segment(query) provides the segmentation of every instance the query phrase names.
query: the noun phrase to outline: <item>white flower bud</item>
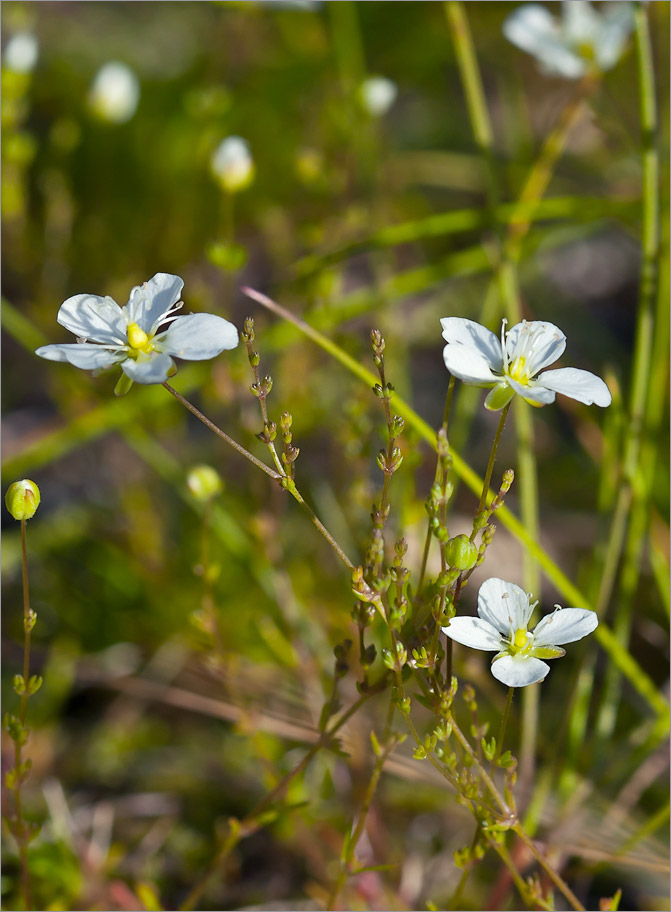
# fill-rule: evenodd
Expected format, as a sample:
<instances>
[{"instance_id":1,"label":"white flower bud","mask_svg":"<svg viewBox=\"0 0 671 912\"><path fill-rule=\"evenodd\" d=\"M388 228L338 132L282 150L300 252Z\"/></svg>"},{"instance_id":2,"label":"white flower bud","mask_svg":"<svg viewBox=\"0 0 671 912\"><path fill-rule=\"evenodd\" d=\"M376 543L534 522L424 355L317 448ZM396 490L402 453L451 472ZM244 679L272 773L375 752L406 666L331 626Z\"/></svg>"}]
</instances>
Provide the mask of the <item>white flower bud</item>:
<instances>
[{"instance_id":1,"label":"white flower bud","mask_svg":"<svg viewBox=\"0 0 671 912\"><path fill-rule=\"evenodd\" d=\"M247 141L238 136L229 136L222 141L213 154L211 160L211 170L226 192L234 193L247 188L252 183L254 176L254 162Z\"/></svg>"},{"instance_id":2,"label":"white flower bud","mask_svg":"<svg viewBox=\"0 0 671 912\"><path fill-rule=\"evenodd\" d=\"M137 108L140 96L140 87L138 79L133 70L125 64L118 62L109 62L99 70L92 85L89 97L89 103L92 109L99 117L112 123L124 123L131 119Z\"/></svg>"},{"instance_id":3,"label":"white flower bud","mask_svg":"<svg viewBox=\"0 0 671 912\"><path fill-rule=\"evenodd\" d=\"M33 70L37 62L39 51L39 46L36 38L31 32L18 32L8 41L3 54L3 64L6 69L19 73L27 73Z\"/></svg>"},{"instance_id":4,"label":"white flower bud","mask_svg":"<svg viewBox=\"0 0 671 912\"><path fill-rule=\"evenodd\" d=\"M396 99L398 92L396 84L390 79L378 76L367 78L360 86L360 100L366 111L373 117L382 117L389 109Z\"/></svg>"}]
</instances>

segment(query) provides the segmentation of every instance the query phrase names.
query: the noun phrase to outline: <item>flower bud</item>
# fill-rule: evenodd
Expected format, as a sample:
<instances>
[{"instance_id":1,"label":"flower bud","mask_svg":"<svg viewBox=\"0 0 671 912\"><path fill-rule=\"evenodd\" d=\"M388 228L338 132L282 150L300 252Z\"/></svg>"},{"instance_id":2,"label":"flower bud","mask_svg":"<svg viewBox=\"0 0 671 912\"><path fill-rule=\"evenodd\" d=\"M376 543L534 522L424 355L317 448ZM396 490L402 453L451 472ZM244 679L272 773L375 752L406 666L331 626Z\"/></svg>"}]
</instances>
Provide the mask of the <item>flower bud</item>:
<instances>
[{"instance_id":1,"label":"flower bud","mask_svg":"<svg viewBox=\"0 0 671 912\"><path fill-rule=\"evenodd\" d=\"M246 189L253 182L255 169L253 160L248 143L242 138L238 136L229 136L221 142L213 154L211 160L211 169L225 191L233 193Z\"/></svg>"},{"instance_id":2,"label":"flower bud","mask_svg":"<svg viewBox=\"0 0 671 912\"><path fill-rule=\"evenodd\" d=\"M18 521L26 520L32 518L37 510L41 498L38 486L32 481L28 479L24 479L10 485L6 492L5 501L8 510L13 517Z\"/></svg>"},{"instance_id":3,"label":"flower bud","mask_svg":"<svg viewBox=\"0 0 671 912\"><path fill-rule=\"evenodd\" d=\"M197 465L190 470L187 476L187 486L191 494L199 501L207 501L211 499L221 492L223 488L223 482L220 476L215 469L207 465Z\"/></svg>"},{"instance_id":4,"label":"flower bud","mask_svg":"<svg viewBox=\"0 0 671 912\"><path fill-rule=\"evenodd\" d=\"M478 548L466 535L462 534L455 537L449 540L446 546L446 558L449 566L457 569L461 571L466 571L471 569L475 566L478 556Z\"/></svg>"}]
</instances>

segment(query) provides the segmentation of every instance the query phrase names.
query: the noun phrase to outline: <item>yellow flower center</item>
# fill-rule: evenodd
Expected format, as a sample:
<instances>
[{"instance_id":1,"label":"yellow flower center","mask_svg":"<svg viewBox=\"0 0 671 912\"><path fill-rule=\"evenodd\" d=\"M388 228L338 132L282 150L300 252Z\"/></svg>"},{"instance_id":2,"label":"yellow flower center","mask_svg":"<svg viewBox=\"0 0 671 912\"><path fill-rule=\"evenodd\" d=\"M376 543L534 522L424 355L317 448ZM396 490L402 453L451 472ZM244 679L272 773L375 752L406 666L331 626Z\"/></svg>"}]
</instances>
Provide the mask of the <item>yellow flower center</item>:
<instances>
[{"instance_id":1,"label":"yellow flower center","mask_svg":"<svg viewBox=\"0 0 671 912\"><path fill-rule=\"evenodd\" d=\"M148 334L136 323L130 323L127 328L127 335L130 347L137 352L141 351L147 353L153 350L153 346L150 341Z\"/></svg>"},{"instance_id":2,"label":"yellow flower center","mask_svg":"<svg viewBox=\"0 0 671 912\"><path fill-rule=\"evenodd\" d=\"M513 644L518 650L523 648L527 642L527 633L526 628L518 628L515 632L513 639Z\"/></svg>"},{"instance_id":3,"label":"yellow flower center","mask_svg":"<svg viewBox=\"0 0 671 912\"><path fill-rule=\"evenodd\" d=\"M527 385L530 379L529 372L527 365L527 360L525 356L517 356L508 367L508 375L514 380L522 384Z\"/></svg>"}]
</instances>

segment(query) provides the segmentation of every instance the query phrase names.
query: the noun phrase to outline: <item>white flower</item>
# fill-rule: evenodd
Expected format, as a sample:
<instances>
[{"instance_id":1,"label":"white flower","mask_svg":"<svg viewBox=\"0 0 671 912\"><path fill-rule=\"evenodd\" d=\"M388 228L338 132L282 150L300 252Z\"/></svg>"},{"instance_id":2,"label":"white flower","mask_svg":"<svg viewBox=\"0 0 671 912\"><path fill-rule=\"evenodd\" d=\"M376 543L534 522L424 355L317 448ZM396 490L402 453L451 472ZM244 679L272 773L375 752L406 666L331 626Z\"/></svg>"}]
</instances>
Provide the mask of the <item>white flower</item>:
<instances>
[{"instance_id":1,"label":"white flower","mask_svg":"<svg viewBox=\"0 0 671 912\"><path fill-rule=\"evenodd\" d=\"M212 171L226 191L233 193L244 189L250 185L254 177L254 164L248 142L239 136L229 136L221 142L213 154L211 160L211 167Z\"/></svg>"},{"instance_id":2,"label":"white flower","mask_svg":"<svg viewBox=\"0 0 671 912\"><path fill-rule=\"evenodd\" d=\"M555 19L547 8L535 3L526 3L514 11L504 22L503 31L505 37L518 47L534 56L547 73L571 79L580 78L593 69L605 71L615 66L622 54L634 24L632 5L628 2L611 3L601 12L596 12L587 0L563 0L561 20Z\"/></svg>"},{"instance_id":3,"label":"white flower","mask_svg":"<svg viewBox=\"0 0 671 912\"><path fill-rule=\"evenodd\" d=\"M124 64L119 62L109 62L99 70L92 85L89 97L89 102L94 112L103 119L113 123L124 123L131 119L137 108L140 95L140 87L138 79L134 71Z\"/></svg>"},{"instance_id":4,"label":"white flower","mask_svg":"<svg viewBox=\"0 0 671 912\"><path fill-rule=\"evenodd\" d=\"M362 83L359 90L361 102L366 111L373 117L381 117L388 111L396 99L398 92L396 84L390 79L379 76L375 76L367 79Z\"/></svg>"},{"instance_id":5,"label":"white flower","mask_svg":"<svg viewBox=\"0 0 671 912\"><path fill-rule=\"evenodd\" d=\"M206 360L238 345L238 332L234 325L220 317L204 313L174 316L183 305L180 298L184 280L175 275L159 273L145 283L132 289L127 304L122 308L109 296L102 297L90 294L79 294L69 298L60 307L57 319L60 324L78 337L77 343L47 345L37 349L36 354L49 360L69 363L79 368L100 372L118 364L128 379L143 384L162 383L176 371L172 356L188 360Z\"/></svg>"},{"instance_id":6,"label":"white flower","mask_svg":"<svg viewBox=\"0 0 671 912\"><path fill-rule=\"evenodd\" d=\"M19 73L27 73L33 70L38 58L39 46L36 38L31 32L18 32L8 40L3 55L3 64L7 70Z\"/></svg>"},{"instance_id":7,"label":"white flower","mask_svg":"<svg viewBox=\"0 0 671 912\"><path fill-rule=\"evenodd\" d=\"M486 408L497 411L507 405L517 392L530 404L538 407L554 402L557 392L589 405L594 404L604 407L611 403L611 395L604 381L590 372L573 368L564 368L538 373L559 358L565 349L566 337L555 325L544 321L521 322L505 333L506 320L503 321L500 340L484 326L464 318L450 317L441 319L443 338L447 341L443 354L446 367L456 377L466 383L482 387L493 387L485 401Z\"/></svg>"},{"instance_id":8,"label":"white flower","mask_svg":"<svg viewBox=\"0 0 671 912\"><path fill-rule=\"evenodd\" d=\"M596 612L579 608L559 608L542 619L532 632L527 630L529 620L537 603L530 603L530 596L515 584L491 577L482 584L478 597L478 617L454 617L442 631L453 640L469 647L498 653L492 661L491 671L494 677L510 687L521 687L542 681L551 668L541 659L552 659L563 656L566 652L558 645L578 641L596 629L598 621Z\"/></svg>"}]
</instances>

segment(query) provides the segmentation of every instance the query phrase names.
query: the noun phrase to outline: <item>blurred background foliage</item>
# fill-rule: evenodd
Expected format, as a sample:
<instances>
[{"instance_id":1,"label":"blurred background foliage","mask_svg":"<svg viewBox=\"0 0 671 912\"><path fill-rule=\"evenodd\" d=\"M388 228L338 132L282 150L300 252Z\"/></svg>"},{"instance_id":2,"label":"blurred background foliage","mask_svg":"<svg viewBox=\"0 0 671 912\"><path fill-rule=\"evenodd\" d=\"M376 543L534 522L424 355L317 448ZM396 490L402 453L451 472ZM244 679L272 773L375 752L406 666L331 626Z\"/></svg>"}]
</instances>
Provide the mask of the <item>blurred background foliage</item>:
<instances>
[{"instance_id":1,"label":"blurred background foliage","mask_svg":"<svg viewBox=\"0 0 671 912\"><path fill-rule=\"evenodd\" d=\"M229 815L242 817L303 755L331 686L334 644L352 634L349 580L294 503L187 416L159 386L112 398L113 380L34 358L37 344L67 340L55 321L59 303L75 292L110 294L123 305L132 286L163 270L184 277L186 309L219 313L238 324L254 314L263 370L273 375L270 413L293 412L300 487L350 556L365 548L383 418L371 391L289 327L260 312L238 289L245 284L268 291L368 366L370 328L381 328L387 342L387 374L398 390L435 427L440 421L447 382L438 319L449 314L480 319L492 269L486 171L474 143L442 3L3 2L3 43L25 32L38 42L35 66L6 59L2 72L3 388L3 485L26 475L40 484L43 502L29 529L32 599L38 617L33 658L46 683L31 703L29 814L45 823L30 860L40 909L174 909L206 868ZM641 152L635 56L632 49L604 78L574 130L521 252L520 275L525 317L555 321L568 336L568 363L606 376L616 401L606 414L565 400L534 413L541 496L542 544L581 589L595 598L618 484L617 451L630 379L640 261ZM574 650L543 684L537 783L547 785L538 811L541 837L558 840L589 904L623 886L622 909L667 909L667 750L640 695L625 684L608 737L594 735L598 698L581 715L585 728L572 731L567 711L579 667L587 668L597 698L607 662ZM204 894L201 908L294 908L322 901L336 873L342 837L359 803L370 771L368 734L380 722L374 702L343 736L349 762L323 750L289 791L286 801L300 805L244 841ZM444 908L459 878L452 853L472 838L471 816L403 749L388 763L359 853L368 863L392 866L351 880L343 908ZM505 201L511 202L576 86L540 75L534 62L503 40L500 26L515 4L473 2L466 4L495 131L496 162ZM635 592L630 651L662 691L667 687L669 432L662 422ZM182 367L174 385L262 458L258 413L243 347L208 363ZM403 470L394 478L391 529L403 529L417 567L434 464L428 448L408 433ZM3 685L20 665L20 550L17 529L3 518ZM663 251L668 249L668 2L649 3L661 125ZM453 444L482 474L496 423L472 392L459 391ZM92 86L100 67L115 60L130 68L140 89L136 109L113 119L93 103ZM233 196L222 191L209 165L217 145L230 134L246 139L256 168L252 184ZM521 548L500 528L485 568L465 596L472 608L477 581L494 574L521 583ZM467 908L499 908L511 889L498 865L483 864L466 891ZM186 489L187 470L202 461L218 468L225 486L209 517ZM483 662L460 651L463 675L500 714L504 696ZM364 80L377 74L394 82L397 92L384 112L366 106ZM17 908L14 847L7 838L2 907ZM450 531L464 531L476 503L468 490L457 490ZM666 402L668 371L664 344L650 381ZM214 580L202 581L203 533L208 526ZM514 434L508 432L498 466L515 464ZM618 608L618 582L605 609L611 620ZM546 584L545 607L559 598ZM5 685L5 709L17 698ZM357 697L348 683L343 705Z\"/></svg>"}]
</instances>

